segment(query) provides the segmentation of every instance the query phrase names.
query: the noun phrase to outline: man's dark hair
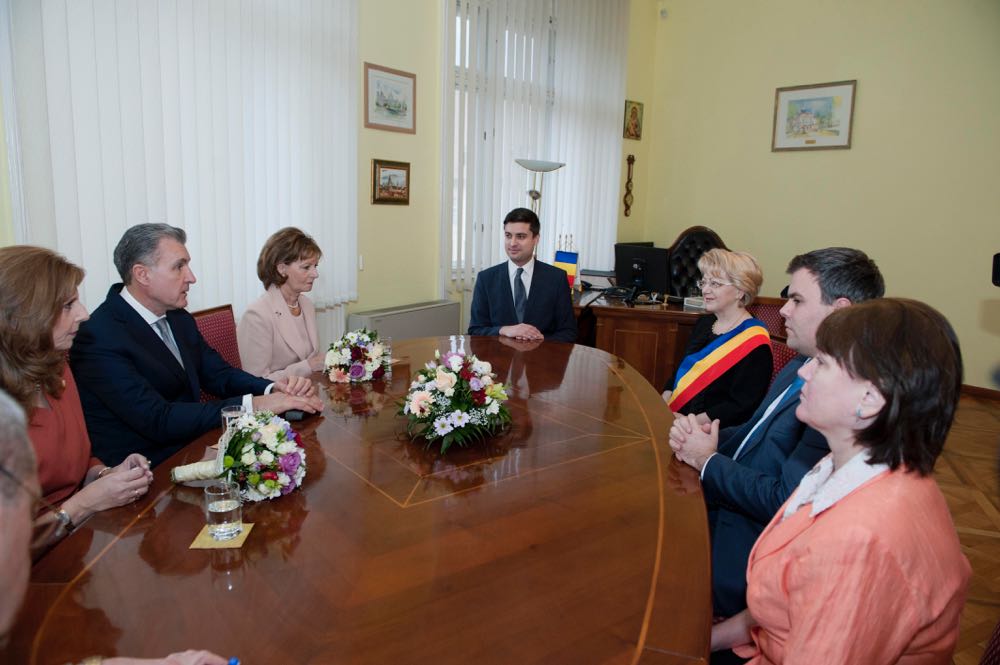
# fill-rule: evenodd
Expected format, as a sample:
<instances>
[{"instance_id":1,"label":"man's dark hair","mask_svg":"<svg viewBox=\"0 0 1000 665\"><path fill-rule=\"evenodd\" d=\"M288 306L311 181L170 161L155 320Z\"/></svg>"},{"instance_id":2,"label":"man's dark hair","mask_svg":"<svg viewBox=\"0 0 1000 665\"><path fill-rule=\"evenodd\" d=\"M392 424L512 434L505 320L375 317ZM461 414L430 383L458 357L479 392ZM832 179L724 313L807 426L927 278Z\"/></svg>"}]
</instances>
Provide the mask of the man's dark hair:
<instances>
[{"instance_id":1,"label":"man's dark hair","mask_svg":"<svg viewBox=\"0 0 1000 665\"><path fill-rule=\"evenodd\" d=\"M503 222L504 226L509 223L527 223L529 224L532 235L537 236L540 232L540 222L538 217L535 212L527 208L515 208L508 213Z\"/></svg>"},{"instance_id":2,"label":"man's dark hair","mask_svg":"<svg viewBox=\"0 0 1000 665\"><path fill-rule=\"evenodd\" d=\"M162 223L145 223L133 226L126 231L115 248L113 256L115 266L125 285L129 285L132 280L131 270L134 265L139 264L150 266L156 263L157 258L158 244L162 238L167 237L171 238L182 244L186 243L185 230Z\"/></svg>"},{"instance_id":3,"label":"man's dark hair","mask_svg":"<svg viewBox=\"0 0 1000 665\"><path fill-rule=\"evenodd\" d=\"M865 253L859 250L845 247L831 247L812 251L796 256L790 261L786 272L790 274L804 268L816 277L821 293L822 303L829 305L839 298L846 298L852 303L857 303L884 296L884 280L878 267Z\"/></svg>"}]
</instances>

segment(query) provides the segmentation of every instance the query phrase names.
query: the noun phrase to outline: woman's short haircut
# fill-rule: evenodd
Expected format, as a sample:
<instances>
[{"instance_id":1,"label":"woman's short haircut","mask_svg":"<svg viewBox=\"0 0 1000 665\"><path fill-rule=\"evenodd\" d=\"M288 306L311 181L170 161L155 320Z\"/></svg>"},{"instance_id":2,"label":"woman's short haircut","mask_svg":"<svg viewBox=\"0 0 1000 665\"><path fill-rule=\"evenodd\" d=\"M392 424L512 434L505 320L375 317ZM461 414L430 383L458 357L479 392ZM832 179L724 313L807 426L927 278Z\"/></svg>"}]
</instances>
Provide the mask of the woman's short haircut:
<instances>
[{"instance_id":1,"label":"woman's short haircut","mask_svg":"<svg viewBox=\"0 0 1000 665\"><path fill-rule=\"evenodd\" d=\"M762 271L756 259L748 253L731 251L717 248L706 251L698 260L698 267L703 277L718 275L741 291L740 302L745 307L752 302L758 293L763 281Z\"/></svg>"},{"instance_id":2,"label":"woman's short haircut","mask_svg":"<svg viewBox=\"0 0 1000 665\"><path fill-rule=\"evenodd\" d=\"M954 329L943 315L924 303L908 299L885 298L871 300L834 311L821 324L817 333L817 346L820 352L832 357L853 377L872 382L887 402L868 427L858 432L856 441L870 450L871 463L884 463L894 470L901 465L922 475L929 475L943 447L957 407L963 376L961 352Z\"/></svg>"},{"instance_id":3,"label":"woman's short haircut","mask_svg":"<svg viewBox=\"0 0 1000 665\"><path fill-rule=\"evenodd\" d=\"M318 261L322 256L322 252L313 238L296 227L286 227L276 232L267 240L262 249L257 262L257 274L266 290L272 285L280 286L287 280L287 276L280 275L277 268L279 264L288 264L305 259L314 259Z\"/></svg>"},{"instance_id":4,"label":"woman's short haircut","mask_svg":"<svg viewBox=\"0 0 1000 665\"><path fill-rule=\"evenodd\" d=\"M59 397L64 388L61 376L66 354L54 347L53 328L63 307L75 294L84 276L83 270L49 249L25 245L16 245L0 249L0 386L14 398L29 416L34 408L35 391L39 388L47 395Z\"/></svg>"}]
</instances>

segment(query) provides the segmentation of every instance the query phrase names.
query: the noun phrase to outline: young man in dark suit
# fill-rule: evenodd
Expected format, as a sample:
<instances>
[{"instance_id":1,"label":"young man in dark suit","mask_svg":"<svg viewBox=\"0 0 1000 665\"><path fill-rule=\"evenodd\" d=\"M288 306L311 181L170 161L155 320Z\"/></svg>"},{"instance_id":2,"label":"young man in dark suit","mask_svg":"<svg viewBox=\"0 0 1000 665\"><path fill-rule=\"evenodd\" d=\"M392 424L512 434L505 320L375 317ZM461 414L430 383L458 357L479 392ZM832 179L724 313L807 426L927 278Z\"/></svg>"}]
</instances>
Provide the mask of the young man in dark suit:
<instances>
[{"instance_id":1,"label":"young man in dark suit","mask_svg":"<svg viewBox=\"0 0 1000 665\"><path fill-rule=\"evenodd\" d=\"M534 252L539 240L540 223L536 214L527 208L515 208L504 219L505 248L509 260L481 272L477 277L473 298L468 335L497 335L523 340L549 340L575 343L577 332L576 320L573 313L570 289L565 271L535 259Z\"/></svg>"},{"instance_id":2,"label":"young man in dark suit","mask_svg":"<svg viewBox=\"0 0 1000 665\"><path fill-rule=\"evenodd\" d=\"M202 337L192 316L186 311L187 291L197 281L190 267L184 230L164 224L139 224L127 230L116 247L113 259L123 282L112 286L105 300L81 326L71 352L71 365L78 387L94 455L113 466L135 451L146 456L154 466L200 435L221 425L220 413L223 406L242 404L248 408L278 412L295 409L313 413L323 409L312 382L301 377L272 383L230 366ZM201 388L224 399L201 403Z\"/></svg>"},{"instance_id":3,"label":"young man in dark suit","mask_svg":"<svg viewBox=\"0 0 1000 665\"><path fill-rule=\"evenodd\" d=\"M815 338L819 325L833 310L884 295L884 281L876 264L861 251L847 248L827 248L794 257L789 265L788 300L782 308L789 346L799 353L776 378L755 414L744 425L719 430L719 420L709 422L705 414L677 416L670 433L670 444L678 458L700 471L712 536L713 605L717 616L731 616L746 608L746 568L749 554L757 538L806 473L830 451L823 436L799 421L795 416L802 381L797 375L799 368L816 354Z\"/></svg>"}]
</instances>

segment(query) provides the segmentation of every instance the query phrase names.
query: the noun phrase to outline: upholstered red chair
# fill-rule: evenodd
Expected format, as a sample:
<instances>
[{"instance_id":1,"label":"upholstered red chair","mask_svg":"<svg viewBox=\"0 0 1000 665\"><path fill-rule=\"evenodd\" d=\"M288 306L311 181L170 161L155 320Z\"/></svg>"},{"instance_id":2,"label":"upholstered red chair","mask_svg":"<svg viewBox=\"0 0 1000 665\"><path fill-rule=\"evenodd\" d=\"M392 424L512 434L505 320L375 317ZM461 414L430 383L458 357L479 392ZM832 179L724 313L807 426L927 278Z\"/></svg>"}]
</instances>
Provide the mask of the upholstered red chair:
<instances>
[{"instance_id":1,"label":"upholstered red chair","mask_svg":"<svg viewBox=\"0 0 1000 665\"><path fill-rule=\"evenodd\" d=\"M192 313L198 328L206 342L222 356L228 363L234 367L242 369L236 333L236 326L232 306L228 304ZM216 397L202 391L201 402L210 401L216 399Z\"/></svg>"},{"instance_id":2,"label":"upholstered red chair","mask_svg":"<svg viewBox=\"0 0 1000 665\"><path fill-rule=\"evenodd\" d=\"M758 297L746 308L750 314L764 323L769 333L772 337L776 337L782 340L786 339L787 335L784 325L784 321L780 314L780 310L784 305L787 299L768 297Z\"/></svg>"},{"instance_id":3,"label":"upholstered red chair","mask_svg":"<svg viewBox=\"0 0 1000 665\"><path fill-rule=\"evenodd\" d=\"M771 341L771 345L773 360L773 367L771 379L772 384L776 377L785 366L789 362L797 355L796 351L790 348L787 344L772 337Z\"/></svg>"},{"instance_id":4,"label":"upholstered red chair","mask_svg":"<svg viewBox=\"0 0 1000 665\"><path fill-rule=\"evenodd\" d=\"M998 623L992 634L981 659L980 665L1000 665L1000 623Z\"/></svg>"}]
</instances>

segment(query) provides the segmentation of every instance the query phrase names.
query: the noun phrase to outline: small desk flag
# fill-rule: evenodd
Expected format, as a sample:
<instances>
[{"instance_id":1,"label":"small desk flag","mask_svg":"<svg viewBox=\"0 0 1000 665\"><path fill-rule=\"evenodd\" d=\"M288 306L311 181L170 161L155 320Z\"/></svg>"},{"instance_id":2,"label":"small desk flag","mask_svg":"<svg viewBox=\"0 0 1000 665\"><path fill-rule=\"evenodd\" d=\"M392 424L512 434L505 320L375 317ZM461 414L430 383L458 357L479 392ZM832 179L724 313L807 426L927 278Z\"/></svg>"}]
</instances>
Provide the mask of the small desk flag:
<instances>
[{"instance_id":1,"label":"small desk flag","mask_svg":"<svg viewBox=\"0 0 1000 665\"><path fill-rule=\"evenodd\" d=\"M578 267L579 257L578 252L565 251L561 250L556 250L554 265L559 268L563 269L567 273L569 285L572 290Z\"/></svg>"}]
</instances>

